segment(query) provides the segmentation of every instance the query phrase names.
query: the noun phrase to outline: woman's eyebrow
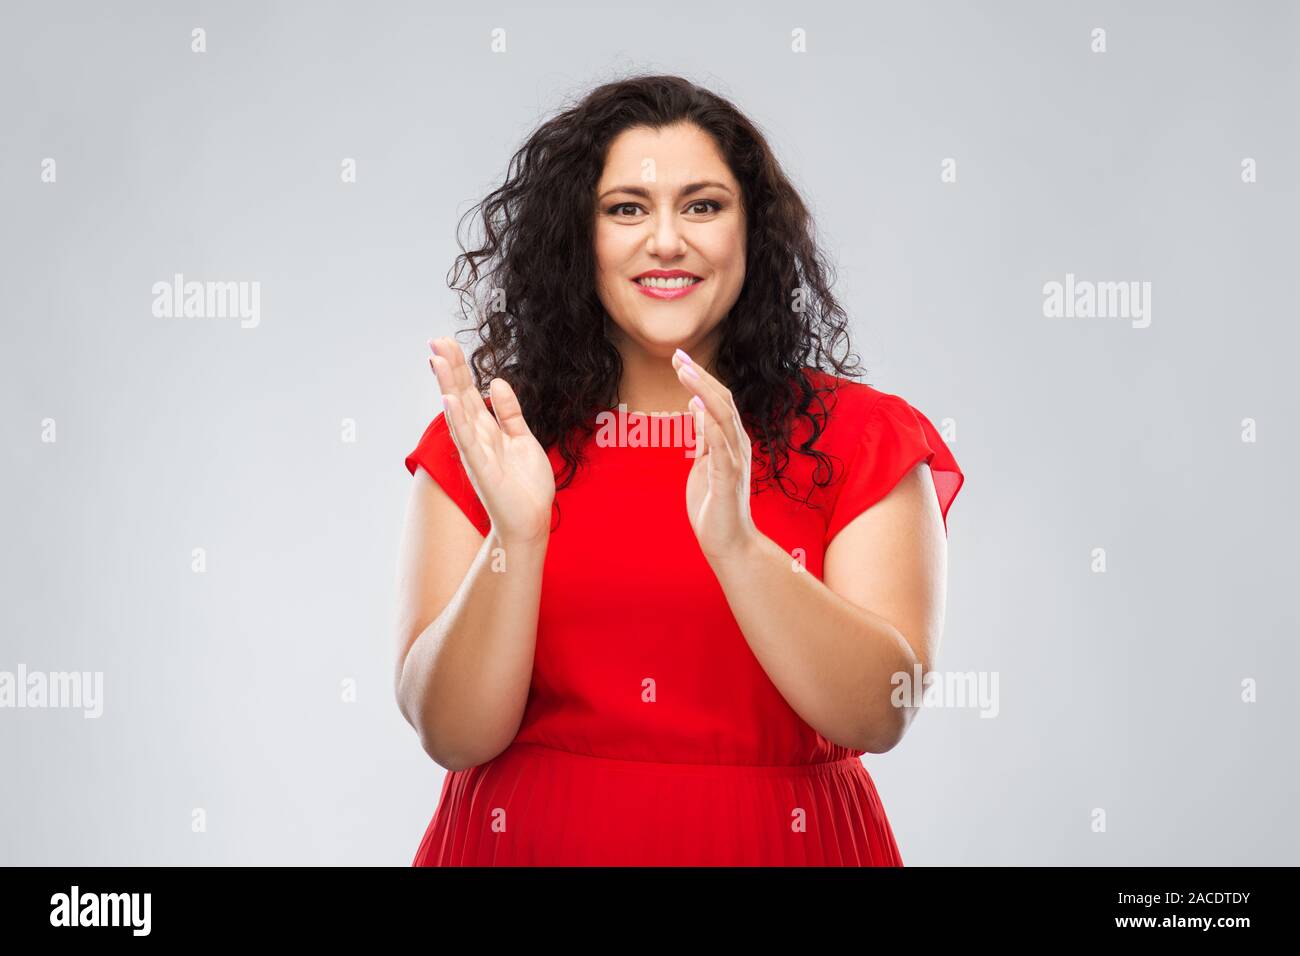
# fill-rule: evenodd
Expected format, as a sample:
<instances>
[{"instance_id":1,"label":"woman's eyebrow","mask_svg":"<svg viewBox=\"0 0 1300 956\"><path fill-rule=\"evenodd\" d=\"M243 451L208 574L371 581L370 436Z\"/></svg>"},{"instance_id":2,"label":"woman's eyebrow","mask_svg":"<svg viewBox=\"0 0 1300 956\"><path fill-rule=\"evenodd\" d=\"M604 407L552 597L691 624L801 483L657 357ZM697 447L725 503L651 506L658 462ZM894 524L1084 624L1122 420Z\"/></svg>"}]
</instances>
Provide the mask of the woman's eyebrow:
<instances>
[{"instance_id":1,"label":"woman's eyebrow","mask_svg":"<svg viewBox=\"0 0 1300 956\"><path fill-rule=\"evenodd\" d=\"M714 181L703 181L686 185L679 192L679 196L684 196L710 187L719 188L728 193L732 193L731 189L723 183ZM611 188L600 194L598 201L613 193L623 192L650 199L650 192L646 188L638 186L628 186L624 185Z\"/></svg>"}]
</instances>

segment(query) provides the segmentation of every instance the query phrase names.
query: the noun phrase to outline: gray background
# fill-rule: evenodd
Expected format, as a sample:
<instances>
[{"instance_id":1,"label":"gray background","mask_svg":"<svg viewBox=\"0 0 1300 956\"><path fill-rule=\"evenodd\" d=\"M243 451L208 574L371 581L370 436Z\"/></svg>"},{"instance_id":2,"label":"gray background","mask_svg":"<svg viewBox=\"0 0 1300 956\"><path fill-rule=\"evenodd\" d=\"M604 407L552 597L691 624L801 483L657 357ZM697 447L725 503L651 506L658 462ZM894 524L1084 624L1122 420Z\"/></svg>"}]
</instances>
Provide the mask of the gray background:
<instances>
[{"instance_id":1,"label":"gray background","mask_svg":"<svg viewBox=\"0 0 1300 956\"><path fill-rule=\"evenodd\" d=\"M633 69L680 72L734 99L764 130L815 212L872 383L957 426L952 448L968 477L950 515L950 590L941 669L998 672L1001 715L929 710L894 752L867 758L907 864L1279 864L1300 862L1296 801L1295 425L1297 137L1300 19L1294 4L1094 3L495 4L103 4L4 5L0 18L0 449L3 459L0 669L104 671L105 714L0 709L0 862L46 864L409 864L436 804L443 772L426 758L393 701L393 570L409 478L401 462L439 407L424 340L454 329L445 282L457 216L497 181L524 135L568 96ZM1089 280L1152 282L1152 323L1042 317L1042 284L1070 272ZM193 279L262 282L261 321L154 318L151 285L178 271ZM958 183L939 182L942 158L958 159ZM208 53L190 53L192 27L207 28ZM342 158L357 158L358 183L340 183ZM191 548L207 548L208 573L191 573ZM508 53L489 52L492 28L507 30ZM789 52L794 27L808 30L808 53ZM40 182L42 158L57 159L58 183ZM1258 183L1241 182L1241 158L1257 159ZM58 421L57 445L39 441L45 417ZM1090 571L1092 548L1106 548L1108 573ZM1240 701L1242 679L1258 680L1258 703ZM1089 51L1095 26L1108 30L1108 52ZM358 702L340 702L340 681L357 680ZM191 833L192 808L207 810L208 832ZM1258 420L1258 443L1240 441L1245 417ZM342 419L357 420L356 444L340 441ZM1095 807L1107 811L1107 832L1090 830Z\"/></svg>"}]
</instances>

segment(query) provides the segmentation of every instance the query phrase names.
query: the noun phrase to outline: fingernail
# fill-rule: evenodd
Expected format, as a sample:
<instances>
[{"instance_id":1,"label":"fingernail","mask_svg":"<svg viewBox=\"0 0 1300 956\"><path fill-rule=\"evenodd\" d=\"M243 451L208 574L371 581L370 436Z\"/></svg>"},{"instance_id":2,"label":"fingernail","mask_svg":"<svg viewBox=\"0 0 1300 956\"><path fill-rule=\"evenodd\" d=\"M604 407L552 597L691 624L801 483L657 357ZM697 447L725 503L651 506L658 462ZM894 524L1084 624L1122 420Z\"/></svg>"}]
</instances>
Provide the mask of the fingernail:
<instances>
[{"instance_id":1,"label":"fingernail","mask_svg":"<svg viewBox=\"0 0 1300 956\"><path fill-rule=\"evenodd\" d=\"M705 408L703 403L699 396L693 396L689 403L692 406L699 411L704 412Z\"/></svg>"},{"instance_id":2,"label":"fingernail","mask_svg":"<svg viewBox=\"0 0 1300 956\"><path fill-rule=\"evenodd\" d=\"M679 348L674 352L681 360L689 365L693 363L689 355Z\"/></svg>"},{"instance_id":3,"label":"fingernail","mask_svg":"<svg viewBox=\"0 0 1300 956\"><path fill-rule=\"evenodd\" d=\"M690 380L699 381L700 377L698 373L693 366L686 364L681 367L681 369Z\"/></svg>"}]
</instances>

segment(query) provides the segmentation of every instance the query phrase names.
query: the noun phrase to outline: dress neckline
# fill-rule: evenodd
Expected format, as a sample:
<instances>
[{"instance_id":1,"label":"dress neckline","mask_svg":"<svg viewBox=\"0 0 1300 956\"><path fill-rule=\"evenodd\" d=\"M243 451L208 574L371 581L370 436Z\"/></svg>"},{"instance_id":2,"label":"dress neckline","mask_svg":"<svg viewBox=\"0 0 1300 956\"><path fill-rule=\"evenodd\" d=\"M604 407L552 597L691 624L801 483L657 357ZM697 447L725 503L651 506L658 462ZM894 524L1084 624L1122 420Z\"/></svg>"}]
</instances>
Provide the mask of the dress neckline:
<instances>
[{"instance_id":1,"label":"dress neckline","mask_svg":"<svg viewBox=\"0 0 1300 956\"><path fill-rule=\"evenodd\" d=\"M620 408L610 408L596 414L598 415L605 414L617 415L629 419L649 419L656 418L669 420L686 416L693 416L692 412L687 411L667 412L655 412L649 413L627 410Z\"/></svg>"}]
</instances>

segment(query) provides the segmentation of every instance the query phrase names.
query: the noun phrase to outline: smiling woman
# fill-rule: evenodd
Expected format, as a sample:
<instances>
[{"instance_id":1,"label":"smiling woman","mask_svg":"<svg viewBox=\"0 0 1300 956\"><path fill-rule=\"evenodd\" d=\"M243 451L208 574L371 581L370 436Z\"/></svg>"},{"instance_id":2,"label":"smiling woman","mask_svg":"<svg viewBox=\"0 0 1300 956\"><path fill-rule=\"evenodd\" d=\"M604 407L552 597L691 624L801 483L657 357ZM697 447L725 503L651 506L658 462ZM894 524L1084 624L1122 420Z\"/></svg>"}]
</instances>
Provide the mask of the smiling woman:
<instances>
[{"instance_id":1,"label":"smiling woman","mask_svg":"<svg viewBox=\"0 0 1300 956\"><path fill-rule=\"evenodd\" d=\"M679 384L667 378L662 358L680 346L710 359L717 351L726 317L738 299L746 277L747 219L740 185L712 136L694 122L679 121L657 126L631 126L611 141L596 188L599 197L594 227L596 287L603 310L614 320L609 337L624 361L652 359L622 383L625 388L644 381L650 385L644 394L625 399L649 405L676 407L685 397ZM666 304L646 307L645 298Z\"/></svg>"},{"instance_id":2,"label":"smiling woman","mask_svg":"<svg viewBox=\"0 0 1300 956\"><path fill-rule=\"evenodd\" d=\"M430 340L430 363L445 404L404 462L413 481L400 559L395 694L428 755L448 770L436 810L414 859L416 865L901 865L902 858L875 786L860 757L896 746L916 710L891 704L894 674L924 675L937 653L944 611L947 513L965 477L932 423L903 399L845 377L855 369L833 354L848 340L805 207L759 133L731 103L678 77L648 76L602 86L534 132L515 157L507 181L479 205L485 244L459 256L451 277L481 342L469 361L453 339ZM657 414L690 421L697 450L625 440Z\"/></svg>"}]
</instances>

